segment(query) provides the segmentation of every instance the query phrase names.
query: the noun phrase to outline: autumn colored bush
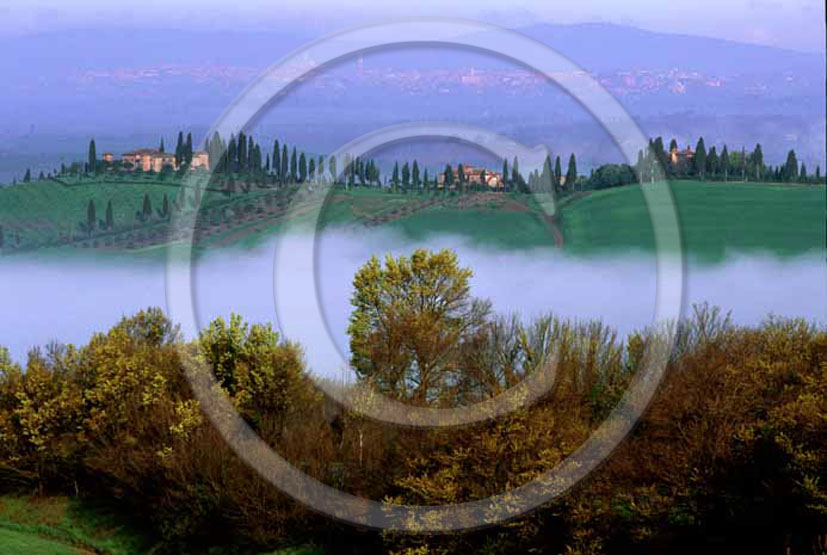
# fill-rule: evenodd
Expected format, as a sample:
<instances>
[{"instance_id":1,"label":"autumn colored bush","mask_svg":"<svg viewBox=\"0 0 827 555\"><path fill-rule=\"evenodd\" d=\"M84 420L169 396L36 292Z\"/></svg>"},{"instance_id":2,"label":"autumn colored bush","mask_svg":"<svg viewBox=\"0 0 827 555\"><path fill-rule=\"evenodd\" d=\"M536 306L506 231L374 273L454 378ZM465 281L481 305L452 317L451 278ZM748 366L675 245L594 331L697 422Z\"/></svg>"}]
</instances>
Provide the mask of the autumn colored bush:
<instances>
[{"instance_id":1,"label":"autumn colored bush","mask_svg":"<svg viewBox=\"0 0 827 555\"><path fill-rule=\"evenodd\" d=\"M798 320L771 319L756 327L738 327L716 309L702 306L679 325L664 379L647 411L629 436L596 471L559 499L507 523L460 534L419 536L358 530L329 520L286 497L250 469L227 445L193 395L187 376L210 377L260 437L300 470L330 486L385 503L434 505L470 501L511 490L538 477L573 453L618 403L642 364L657 332L646 329L622 339L600 322L567 322L550 314L527 322L516 317L491 315L485 302L470 298L469 275L449 253L416 252L412 259L372 260L357 277L351 338L362 381L398 399L420 405L466 406L504 394L541 372L553 372L552 386L527 406L500 417L448 429L413 429L382 424L342 407L318 392L304 366L300 349L267 326L247 324L238 316L213 321L194 340L186 341L158 308L125 319L80 347L55 345L31 352L23 368L0 349L0 493L69 494L109 503L155 531L158 553L204 552L212 545L231 546L241 552L312 541L337 552L383 552L404 554L487 553L613 554L618 553L768 553L810 555L827 553L827 331Z\"/></svg>"}]
</instances>

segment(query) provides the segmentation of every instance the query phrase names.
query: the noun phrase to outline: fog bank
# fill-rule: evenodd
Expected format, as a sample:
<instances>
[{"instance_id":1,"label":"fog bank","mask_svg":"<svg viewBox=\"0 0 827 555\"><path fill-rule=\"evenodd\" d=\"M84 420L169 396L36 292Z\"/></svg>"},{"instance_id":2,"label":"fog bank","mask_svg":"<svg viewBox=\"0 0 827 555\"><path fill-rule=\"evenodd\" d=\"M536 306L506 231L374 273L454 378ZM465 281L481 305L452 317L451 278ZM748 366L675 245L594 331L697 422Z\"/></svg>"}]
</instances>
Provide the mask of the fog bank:
<instances>
[{"instance_id":1,"label":"fog bank","mask_svg":"<svg viewBox=\"0 0 827 555\"><path fill-rule=\"evenodd\" d=\"M569 256L555 249L537 249L514 252L478 247L455 237L433 238L415 243L383 230L368 232L327 232L317 240L316 275L319 298L330 333L342 356L347 354L346 330L353 273L373 254L407 254L417 247L456 249L461 265L473 268L472 295L490 299L496 312L518 312L526 318L549 312L571 319L601 319L624 334L651 324L655 304L656 270L654 257L644 254L587 258ZM29 348L53 341L80 344L87 342L93 332L107 330L121 317L149 306L167 307L163 262L128 263L106 259L54 259L14 256L0 259L0 294L5 315L0 344L9 348L14 359L23 361ZM704 301L730 311L737 323L758 324L770 314L787 317L802 317L824 325L827 312L827 280L824 260L817 256L781 259L768 255L733 255L725 263L708 266L689 263L685 275L685 307ZM226 250L207 253L194 267L194 298L200 327L214 318L236 312L249 321L278 323L274 305L273 278L275 241L283 240L285 249L313 249L313 239L307 236L286 236L253 250ZM301 335L310 367L320 375L339 376L343 370L342 359L324 352L328 330L311 328ZM313 299L292 298L290 314L308 314ZM291 280L313 279L307 268L290 269ZM292 330L304 322L290 322Z\"/></svg>"}]
</instances>

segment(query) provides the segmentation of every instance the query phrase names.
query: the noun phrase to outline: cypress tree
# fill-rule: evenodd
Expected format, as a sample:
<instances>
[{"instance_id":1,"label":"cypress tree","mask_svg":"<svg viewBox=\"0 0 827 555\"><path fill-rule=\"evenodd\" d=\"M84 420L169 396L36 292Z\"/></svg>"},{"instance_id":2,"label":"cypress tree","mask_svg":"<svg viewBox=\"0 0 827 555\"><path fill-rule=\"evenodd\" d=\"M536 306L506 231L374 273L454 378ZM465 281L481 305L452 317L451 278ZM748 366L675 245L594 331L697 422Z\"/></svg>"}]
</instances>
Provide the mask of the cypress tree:
<instances>
[{"instance_id":1,"label":"cypress tree","mask_svg":"<svg viewBox=\"0 0 827 555\"><path fill-rule=\"evenodd\" d=\"M788 152L786 163L782 171L782 180L789 182L797 181L798 177L798 169L799 169L796 155L793 149Z\"/></svg>"},{"instance_id":2,"label":"cypress tree","mask_svg":"<svg viewBox=\"0 0 827 555\"><path fill-rule=\"evenodd\" d=\"M187 134L184 152L185 159L185 163L189 165L192 163L193 155L193 144L191 132Z\"/></svg>"},{"instance_id":3,"label":"cypress tree","mask_svg":"<svg viewBox=\"0 0 827 555\"><path fill-rule=\"evenodd\" d=\"M293 147L290 160L290 182L297 182L298 172L298 161L296 147Z\"/></svg>"},{"instance_id":4,"label":"cypress tree","mask_svg":"<svg viewBox=\"0 0 827 555\"><path fill-rule=\"evenodd\" d=\"M330 156L328 159L328 167L329 173L331 177L332 182L335 186L338 178L337 169L337 160L336 156Z\"/></svg>"},{"instance_id":5,"label":"cypress tree","mask_svg":"<svg viewBox=\"0 0 827 555\"><path fill-rule=\"evenodd\" d=\"M508 172L508 164L507 159L504 159L503 162L502 173L502 177L504 188L508 188L508 181L509 177Z\"/></svg>"},{"instance_id":6,"label":"cypress tree","mask_svg":"<svg viewBox=\"0 0 827 555\"><path fill-rule=\"evenodd\" d=\"M447 164L445 170L444 183L444 187L447 191L454 183L454 175L453 170L450 164Z\"/></svg>"},{"instance_id":7,"label":"cypress tree","mask_svg":"<svg viewBox=\"0 0 827 555\"><path fill-rule=\"evenodd\" d=\"M179 130L175 151L175 161L176 167L180 166L183 160L184 152L184 143L183 132Z\"/></svg>"},{"instance_id":8,"label":"cypress tree","mask_svg":"<svg viewBox=\"0 0 827 555\"><path fill-rule=\"evenodd\" d=\"M540 190L547 192L551 192L555 190L553 184L553 170L550 155L547 155L544 161L541 175L540 176Z\"/></svg>"},{"instance_id":9,"label":"cypress tree","mask_svg":"<svg viewBox=\"0 0 827 555\"><path fill-rule=\"evenodd\" d=\"M554 173L554 182L555 190L560 187L562 176L562 168L561 159L559 155L557 155L555 160Z\"/></svg>"},{"instance_id":10,"label":"cypress tree","mask_svg":"<svg viewBox=\"0 0 827 555\"><path fill-rule=\"evenodd\" d=\"M726 145L724 145L721 153L719 162L720 170L721 174L723 175L724 181L727 181L730 168L729 152Z\"/></svg>"},{"instance_id":11,"label":"cypress tree","mask_svg":"<svg viewBox=\"0 0 827 555\"><path fill-rule=\"evenodd\" d=\"M707 160L707 154L703 138L700 137L696 146L693 162L695 175L699 177L702 181L705 179Z\"/></svg>"},{"instance_id":12,"label":"cypress tree","mask_svg":"<svg viewBox=\"0 0 827 555\"><path fill-rule=\"evenodd\" d=\"M143 200L142 213L143 219L146 220L150 218L152 213L151 202L148 194L146 192Z\"/></svg>"},{"instance_id":13,"label":"cypress tree","mask_svg":"<svg viewBox=\"0 0 827 555\"><path fill-rule=\"evenodd\" d=\"M87 232L91 235L96 227L97 223L96 209L94 201L90 199L87 206Z\"/></svg>"},{"instance_id":14,"label":"cypress tree","mask_svg":"<svg viewBox=\"0 0 827 555\"><path fill-rule=\"evenodd\" d=\"M162 136L160 140L159 151L160 153L164 153L165 151L164 139Z\"/></svg>"},{"instance_id":15,"label":"cypress tree","mask_svg":"<svg viewBox=\"0 0 827 555\"><path fill-rule=\"evenodd\" d=\"M399 165L397 160L394 165L392 175L392 182L394 189L399 186Z\"/></svg>"},{"instance_id":16,"label":"cypress tree","mask_svg":"<svg viewBox=\"0 0 827 555\"><path fill-rule=\"evenodd\" d=\"M96 147L94 139L91 139L89 144L88 157L88 171L91 173L95 173L97 169L97 160Z\"/></svg>"},{"instance_id":17,"label":"cypress tree","mask_svg":"<svg viewBox=\"0 0 827 555\"><path fill-rule=\"evenodd\" d=\"M289 163L288 154L288 149L285 143L282 148L281 164L280 171L280 175L281 183L284 184L288 183L289 179L288 170L288 161Z\"/></svg>"},{"instance_id":18,"label":"cypress tree","mask_svg":"<svg viewBox=\"0 0 827 555\"><path fill-rule=\"evenodd\" d=\"M752 155L752 164L755 175L756 181L760 181L764 166L763 155L762 149L760 144L757 143Z\"/></svg>"},{"instance_id":19,"label":"cypress tree","mask_svg":"<svg viewBox=\"0 0 827 555\"><path fill-rule=\"evenodd\" d=\"M105 216L105 220L106 230L110 230L114 228L114 219L112 203L110 199L107 204Z\"/></svg>"},{"instance_id":20,"label":"cypress tree","mask_svg":"<svg viewBox=\"0 0 827 555\"><path fill-rule=\"evenodd\" d=\"M410 168L407 160L403 165L401 171L401 178L403 187L407 188L410 182Z\"/></svg>"},{"instance_id":21,"label":"cypress tree","mask_svg":"<svg viewBox=\"0 0 827 555\"><path fill-rule=\"evenodd\" d=\"M513 185L515 189L519 189L522 183L522 177L519 170L518 160L516 156L514 156L512 164L511 175L511 180Z\"/></svg>"},{"instance_id":22,"label":"cypress tree","mask_svg":"<svg viewBox=\"0 0 827 555\"><path fill-rule=\"evenodd\" d=\"M805 163L802 161L800 170L799 175L799 181L803 183L807 182L807 169Z\"/></svg>"},{"instance_id":23,"label":"cypress tree","mask_svg":"<svg viewBox=\"0 0 827 555\"><path fill-rule=\"evenodd\" d=\"M706 172L709 176L713 177L717 175L719 166L719 160L715 146L712 146L709 151L707 158L706 168Z\"/></svg>"},{"instance_id":24,"label":"cypress tree","mask_svg":"<svg viewBox=\"0 0 827 555\"><path fill-rule=\"evenodd\" d=\"M307 162L306 157L304 151L300 155L298 164L299 172L299 182L306 182L307 172Z\"/></svg>"},{"instance_id":25,"label":"cypress tree","mask_svg":"<svg viewBox=\"0 0 827 555\"><path fill-rule=\"evenodd\" d=\"M428 171L426 167L423 173L423 186L426 191L429 187L429 180Z\"/></svg>"},{"instance_id":26,"label":"cypress tree","mask_svg":"<svg viewBox=\"0 0 827 555\"><path fill-rule=\"evenodd\" d=\"M653 152L654 158L658 165L660 166L660 170L656 172L658 175L663 171L664 171L667 165L667 158L664 149L663 141L661 137L657 137L653 143Z\"/></svg>"},{"instance_id":27,"label":"cypress tree","mask_svg":"<svg viewBox=\"0 0 827 555\"><path fill-rule=\"evenodd\" d=\"M568 189L573 191L576 184L578 174L577 170L576 159L574 152L570 156L566 177L566 186Z\"/></svg>"},{"instance_id":28,"label":"cypress tree","mask_svg":"<svg viewBox=\"0 0 827 555\"><path fill-rule=\"evenodd\" d=\"M821 182L821 172L820 165L817 165L816 171L815 174L815 181L820 184Z\"/></svg>"},{"instance_id":29,"label":"cypress tree","mask_svg":"<svg viewBox=\"0 0 827 555\"><path fill-rule=\"evenodd\" d=\"M414 160L412 168L412 182L414 187L419 188L420 184L420 172L417 160Z\"/></svg>"},{"instance_id":30,"label":"cypress tree","mask_svg":"<svg viewBox=\"0 0 827 555\"><path fill-rule=\"evenodd\" d=\"M27 169L24 175L23 180L24 183L29 183L31 180L31 170L29 169Z\"/></svg>"},{"instance_id":31,"label":"cypress tree","mask_svg":"<svg viewBox=\"0 0 827 555\"><path fill-rule=\"evenodd\" d=\"M280 180L281 170L281 162L279 141L275 140L274 142L272 158L272 169L275 176L277 180Z\"/></svg>"}]
</instances>

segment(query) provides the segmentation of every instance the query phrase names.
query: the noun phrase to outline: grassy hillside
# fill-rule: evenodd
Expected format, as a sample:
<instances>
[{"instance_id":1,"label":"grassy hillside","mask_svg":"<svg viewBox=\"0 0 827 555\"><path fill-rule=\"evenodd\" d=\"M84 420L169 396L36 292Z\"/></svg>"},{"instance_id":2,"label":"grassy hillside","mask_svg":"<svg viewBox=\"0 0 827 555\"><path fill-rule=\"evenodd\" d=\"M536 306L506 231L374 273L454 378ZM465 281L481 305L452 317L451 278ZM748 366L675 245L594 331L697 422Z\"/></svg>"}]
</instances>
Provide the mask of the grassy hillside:
<instances>
[{"instance_id":1,"label":"grassy hillside","mask_svg":"<svg viewBox=\"0 0 827 555\"><path fill-rule=\"evenodd\" d=\"M97 508L66 497L45 497L41 498L5 496L0 498L0 553L4 555L88 555L92 554L111 555L140 555L152 552L153 546L133 523L129 523L125 518L113 515L102 508ZM309 546L279 550L266 555L318 555L322 553L319 549ZM214 555L221 555L225 552L219 548L209 551Z\"/></svg>"},{"instance_id":2,"label":"grassy hillside","mask_svg":"<svg viewBox=\"0 0 827 555\"><path fill-rule=\"evenodd\" d=\"M506 249L556 245L564 238L565 250L579 254L635 250L652 251L655 245L650 218L640 185L583 193L562 200L557 226L551 225L542 208L547 199L522 194L478 193L459 195L421 192L395 193L371 188L337 189L327 196L321 218L322 227L348 225L371 227L384 226L417 240L440 234L460 235L478 243ZM192 188L182 192L175 176L113 176L70 183L48 180L0 188L0 224L4 228L6 250L19 249L61 245L122 251L154 249L183 235L170 228L167 219L155 214L148 223L135 220L147 193L154 208L159 208L166 194L171 204L177 196L190 206L194 197ZM697 259L720 260L730 251L768 251L782 256L799 254L824 247L825 187L811 186L680 181L671 183L686 252ZM213 190L206 192L195 240L203 247L252 246L277 233L297 188L278 189L238 186L232 195ZM103 220L107 202L113 202L115 229L90 237L77 226L85 221L88 201L95 200L98 218ZM299 201L298 218L307 212Z\"/></svg>"},{"instance_id":3,"label":"grassy hillside","mask_svg":"<svg viewBox=\"0 0 827 555\"><path fill-rule=\"evenodd\" d=\"M795 255L823 248L825 235L825 188L816 186L789 186L766 184L703 183L679 180L671 184L685 251L691 257L707 260L721 260L728 251L768 251L778 255ZM654 250L654 237L650 218L640 185L593 192L564 207L562 224L567 250L578 253L606 252L633 249L648 251Z\"/></svg>"},{"instance_id":4,"label":"grassy hillside","mask_svg":"<svg viewBox=\"0 0 827 555\"><path fill-rule=\"evenodd\" d=\"M54 497L38 498L5 496L0 499L0 554L57 554L102 553L114 555L127 555L147 552L151 547L134 528L103 511L64 497Z\"/></svg>"},{"instance_id":5,"label":"grassy hillside","mask_svg":"<svg viewBox=\"0 0 827 555\"><path fill-rule=\"evenodd\" d=\"M19 232L23 247L58 241L63 238L81 235L77 224L86 220L87 207L90 200L95 201L97 218L104 219L107 202L112 201L115 224L133 223L135 219L135 212L141 209L144 195L148 193L153 207L160 208L165 194L172 202L178 190L178 184L174 181L166 181L147 176L143 179L134 176L128 180L110 176L105 179L88 179L76 182L46 180L19 184L0 188L0 224L4 226L8 246L15 242L15 233Z\"/></svg>"}]
</instances>

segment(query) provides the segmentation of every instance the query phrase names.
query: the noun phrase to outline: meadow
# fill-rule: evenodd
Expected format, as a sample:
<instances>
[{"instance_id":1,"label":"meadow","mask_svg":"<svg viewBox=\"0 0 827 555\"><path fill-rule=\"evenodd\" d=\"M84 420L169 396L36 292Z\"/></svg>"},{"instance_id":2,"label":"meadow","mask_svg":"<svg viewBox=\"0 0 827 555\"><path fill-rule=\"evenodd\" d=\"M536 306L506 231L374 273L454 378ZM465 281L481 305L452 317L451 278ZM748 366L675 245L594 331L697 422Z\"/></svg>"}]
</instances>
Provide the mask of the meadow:
<instances>
[{"instance_id":1,"label":"meadow","mask_svg":"<svg viewBox=\"0 0 827 555\"><path fill-rule=\"evenodd\" d=\"M825 234L825 188L820 186L684 181L670 183L681 231L684 251L691 257L706 261L720 261L730 252L765 252L779 256L790 256L823 249ZM627 186L592 192L564 207L562 220L567 250L577 253L595 253L631 250L653 251L654 247L654 234L641 186Z\"/></svg>"},{"instance_id":2,"label":"meadow","mask_svg":"<svg viewBox=\"0 0 827 555\"><path fill-rule=\"evenodd\" d=\"M547 199L541 194L493 193L394 192L372 188L335 189L326 195L319 225L323 227L384 227L417 240L436 235L458 235L481 245L510 249L561 246L570 253L584 255L654 250L654 233L641 186L626 186L603 190L578 192L562 198L553 221L546 213ZM47 247L88 247L125 251L155 249L178 237L166 217L158 213L166 195L168 202L191 210L195 201L192 187L182 189L177 176L113 176L70 181L44 180L0 188L0 224L4 229L6 251ZM669 183L677 211L685 253L697 260L718 262L730 252L766 252L781 257L804 254L823 247L825 232L825 190L824 186L682 181ZM260 184L240 185L231 194L220 190L227 184L207 189L201 180L205 195L196 236L198 247L258 246L279 230L289 207L301 218L306 211L290 204L299 187L274 188ZM90 235L82 229L90 199L95 202L98 219L103 220L107 202L112 202L115 228ZM147 195L155 213L146 222L136 219Z\"/></svg>"}]
</instances>

